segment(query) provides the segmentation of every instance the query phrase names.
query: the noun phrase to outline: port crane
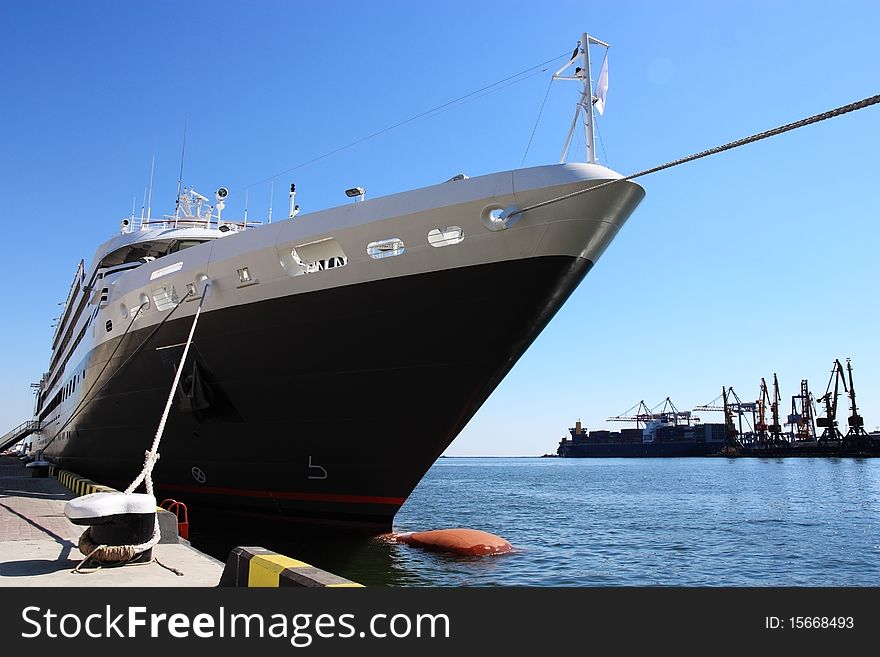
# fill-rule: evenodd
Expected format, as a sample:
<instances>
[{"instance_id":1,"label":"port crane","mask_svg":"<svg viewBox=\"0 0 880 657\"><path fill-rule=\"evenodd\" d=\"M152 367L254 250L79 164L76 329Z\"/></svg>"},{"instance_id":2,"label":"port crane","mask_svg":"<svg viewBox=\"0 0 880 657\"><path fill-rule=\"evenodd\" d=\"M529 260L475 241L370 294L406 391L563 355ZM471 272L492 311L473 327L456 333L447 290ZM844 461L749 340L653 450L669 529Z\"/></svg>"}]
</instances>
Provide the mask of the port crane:
<instances>
[{"instance_id":1,"label":"port crane","mask_svg":"<svg viewBox=\"0 0 880 657\"><path fill-rule=\"evenodd\" d=\"M767 438L766 407L769 401L769 396L765 379L762 376L759 392L759 396L756 402L757 410L757 421L755 425L756 441L761 444L766 444Z\"/></svg>"},{"instance_id":2,"label":"port crane","mask_svg":"<svg viewBox=\"0 0 880 657\"><path fill-rule=\"evenodd\" d=\"M759 389L759 395L756 402L757 408L757 423L755 424L756 438L758 443L765 445L769 442L768 434L767 413L767 407L770 405L768 388L764 377L762 377Z\"/></svg>"},{"instance_id":3,"label":"port crane","mask_svg":"<svg viewBox=\"0 0 880 657\"><path fill-rule=\"evenodd\" d=\"M804 379L801 382L801 386L800 395L792 395L792 403L791 412L788 416L786 424L791 426L794 433L794 439L799 442L816 440L815 412L814 405L815 401L812 395L809 391L808 380Z\"/></svg>"},{"instance_id":4,"label":"port crane","mask_svg":"<svg viewBox=\"0 0 880 657\"><path fill-rule=\"evenodd\" d=\"M746 435L749 439L748 442L752 442L756 438L757 434L756 425L757 427L757 402L742 402L732 386L729 389L729 395L736 401L729 404L732 411L736 412L738 419L738 431L740 442L746 442ZM746 433L743 432L743 417L750 432ZM751 423L748 419L749 414L751 415Z\"/></svg>"},{"instance_id":5,"label":"port crane","mask_svg":"<svg viewBox=\"0 0 880 657\"><path fill-rule=\"evenodd\" d=\"M755 427L758 441L763 444L771 445L783 444L789 442L783 437L782 428L779 419L779 403L781 399L776 372L773 376L773 392L772 399L765 378L761 379L759 398L756 403L758 415L758 420ZM767 424L767 412L769 408L772 424Z\"/></svg>"},{"instance_id":6,"label":"port crane","mask_svg":"<svg viewBox=\"0 0 880 657\"><path fill-rule=\"evenodd\" d=\"M724 413L727 441L728 446L735 447L743 446L738 436L741 434L741 413L739 413L740 417L740 430L738 433L733 420L734 406L729 402L729 397L735 395L732 387L726 388L722 387L721 395L710 402L694 407L693 411L719 411ZM719 400L723 401L721 407L717 404Z\"/></svg>"},{"instance_id":7,"label":"port crane","mask_svg":"<svg viewBox=\"0 0 880 657\"><path fill-rule=\"evenodd\" d=\"M858 414L858 409L856 403L856 395L853 382L851 361L848 357L846 360L846 367L848 375L850 406L851 413L848 419L848 430L846 435L843 439L843 445L844 449L850 448L861 449L868 449L870 446L870 438L864 427L864 421L862 416Z\"/></svg>"},{"instance_id":8,"label":"port crane","mask_svg":"<svg viewBox=\"0 0 880 657\"><path fill-rule=\"evenodd\" d=\"M695 407L695 411L724 411L729 428L739 446L746 442L754 442L756 435L755 427L757 423L756 417L757 407L757 402L743 402L731 385L725 392L722 387L722 395L706 404ZM737 429L732 429L734 413L737 417ZM724 400L722 406L716 405L720 398ZM743 423L744 418L748 431L744 432ZM751 423L747 417L751 415Z\"/></svg>"},{"instance_id":9,"label":"port crane","mask_svg":"<svg viewBox=\"0 0 880 657\"><path fill-rule=\"evenodd\" d=\"M823 404L825 408L825 416L817 418L817 426L824 429L818 439L819 443L842 442L843 437L837 426L837 406L839 395L839 385L842 384L844 392L848 392L844 371L838 358L834 362L830 378L824 395L816 400L817 402Z\"/></svg>"},{"instance_id":10,"label":"port crane","mask_svg":"<svg viewBox=\"0 0 880 657\"><path fill-rule=\"evenodd\" d=\"M691 411L679 411L668 396L664 401L660 403L652 409L653 419L660 420L666 422L672 422L676 427L681 419L686 424L690 424L692 415ZM662 408L658 413L656 410L657 408Z\"/></svg>"},{"instance_id":11,"label":"port crane","mask_svg":"<svg viewBox=\"0 0 880 657\"><path fill-rule=\"evenodd\" d=\"M649 409L643 399L639 402L619 415L607 418L608 422L636 422L636 427L640 429L642 424L655 420L671 423L677 426L682 421L690 425L691 411L679 411L668 396L664 401Z\"/></svg>"},{"instance_id":12,"label":"port crane","mask_svg":"<svg viewBox=\"0 0 880 657\"><path fill-rule=\"evenodd\" d=\"M772 401L770 405L772 420L772 424L768 426L773 444L781 444L789 442L783 435L779 414L779 403L781 400L781 395L779 391L779 385L776 372L773 375L773 394Z\"/></svg>"},{"instance_id":13,"label":"port crane","mask_svg":"<svg viewBox=\"0 0 880 657\"><path fill-rule=\"evenodd\" d=\"M650 410L646 405L643 399L636 404L617 416L607 418L606 421L623 422L636 422L636 428L642 428L642 423L646 424L653 418Z\"/></svg>"}]
</instances>

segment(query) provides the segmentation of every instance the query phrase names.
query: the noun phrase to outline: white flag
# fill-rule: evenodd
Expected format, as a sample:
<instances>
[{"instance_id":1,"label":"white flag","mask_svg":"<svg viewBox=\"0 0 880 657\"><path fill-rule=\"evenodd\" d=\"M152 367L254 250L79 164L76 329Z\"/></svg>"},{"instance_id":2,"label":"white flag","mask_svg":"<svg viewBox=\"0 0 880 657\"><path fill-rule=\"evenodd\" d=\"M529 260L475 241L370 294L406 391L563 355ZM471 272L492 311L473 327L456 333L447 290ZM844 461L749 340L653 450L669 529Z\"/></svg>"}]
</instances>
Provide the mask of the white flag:
<instances>
[{"instance_id":1,"label":"white flag","mask_svg":"<svg viewBox=\"0 0 880 657\"><path fill-rule=\"evenodd\" d=\"M608 85L608 68L607 63L608 59L606 51L605 57L597 83L596 90L596 95L594 103L597 111L601 115L603 116Z\"/></svg>"}]
</instances>

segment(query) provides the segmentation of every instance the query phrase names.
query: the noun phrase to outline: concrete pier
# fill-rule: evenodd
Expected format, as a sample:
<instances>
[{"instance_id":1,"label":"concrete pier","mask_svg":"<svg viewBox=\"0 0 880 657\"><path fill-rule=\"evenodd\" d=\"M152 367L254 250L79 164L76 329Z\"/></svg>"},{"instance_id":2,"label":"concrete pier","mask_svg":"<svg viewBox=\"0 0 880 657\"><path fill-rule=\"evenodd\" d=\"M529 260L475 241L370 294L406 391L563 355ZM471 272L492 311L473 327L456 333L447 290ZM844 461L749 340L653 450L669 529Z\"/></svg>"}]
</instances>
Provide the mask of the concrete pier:
<instances>
[{"instance_id":1,"label":"concrete pier","mask_svg":"<svg viewBox=\"0 0 880 657\"><path fill-rule=\"evenodd\" d=\"M112 490L66 471L52 468L53 476L35 476L15 456L0 456L0 586L156 587L175 586L206 587L357 587L361 585L314 567L304 562L257 547L238 547L232 550L226 564L198 551L177 535L177 523L174 515L162 510L158 518L163 540L152 548L153 562L101 568L85 567L78 573L74 571L84 558L77 547L77 542L84 529L70 522L64 513L65 502L80 495Z\"/></svg>"},{"instance_id":2,"label":"concrete pier","mask_svg":"<svg viewBox=\"0 0 880 657\"><path fill-rule=\"evenodd\" d=\"M52 477L40 478L33 476L15 456L0 456L0 587L17 586L159 587L163 586L214 587L220 582L224 564L194 549L186 542L169 543L163 542L153 548L154 561L147 564L85 569L79 573L72 572L84 558L77 548L77 541L84 529L70 522L64 514L65 502L77 496ZM178 575L155 561L183 573Z\"/></svg>"}]
</instances>

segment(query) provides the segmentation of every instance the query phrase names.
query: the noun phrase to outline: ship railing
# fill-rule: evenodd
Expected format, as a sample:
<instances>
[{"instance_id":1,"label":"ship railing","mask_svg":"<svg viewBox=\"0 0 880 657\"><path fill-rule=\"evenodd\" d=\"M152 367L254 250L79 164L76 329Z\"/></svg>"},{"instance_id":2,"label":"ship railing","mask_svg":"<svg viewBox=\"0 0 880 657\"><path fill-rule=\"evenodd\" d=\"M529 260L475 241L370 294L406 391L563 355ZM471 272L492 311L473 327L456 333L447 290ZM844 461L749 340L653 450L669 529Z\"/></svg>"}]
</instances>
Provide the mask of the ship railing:
<instances>
[{"instance_id":1,"label":"ship railing","mask_svg":"<svg viewBox=\"0 0 880 657\"><path fill-rule=\"evenodd\" d=\"M216 229L223 231L224 226L233 231L241 231L260 226L264 223L260 221L251 221L247 220L239 221L224 221L226 220L218 222Z\"/></svg>"},{"instance_id":2,"label":"ship railing","mask_svg":"<svg viewBox=\"0 0 880 657\"><path fill-rule=\"evenodd\" d=\"M21 439L34 432L39 431L40 427L40 421L36 420L29 420L21 424L0 437L0 452Z\"/></svg>"},{"instance_id":3,"label":"ship railing","mask_svg":"<svg viewBox=\"0 0 880 657\"><path fill-rule=\"evenodd\" d=\"M237 221L230 221L222 220L218 222L215 218L189 217L176 217L166 214L162 219L142 219L131 225L125 232L135 232L139 230L160 230L194 228L201 228L207 230L217 230L221 232L237 232L260 226L264 222L247 220Z\"/></svg>"}]
</instances>

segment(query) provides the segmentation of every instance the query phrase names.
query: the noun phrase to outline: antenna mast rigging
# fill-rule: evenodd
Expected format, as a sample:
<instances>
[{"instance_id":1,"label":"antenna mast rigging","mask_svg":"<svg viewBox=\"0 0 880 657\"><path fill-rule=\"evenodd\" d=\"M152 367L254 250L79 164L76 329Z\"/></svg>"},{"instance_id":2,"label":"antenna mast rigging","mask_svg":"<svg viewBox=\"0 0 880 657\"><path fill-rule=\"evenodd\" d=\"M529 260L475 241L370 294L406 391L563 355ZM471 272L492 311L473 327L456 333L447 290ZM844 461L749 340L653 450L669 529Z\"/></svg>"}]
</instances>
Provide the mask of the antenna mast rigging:
<instances>
[{"instance_id":1,"label":"antenna mast rigging","mask_svg":"<svg viewBox=\"0 0 880 657\"><path fill-rule=\"evenodd\" d=\"M606 55L610 45L583 32L580 40L569 61L553 75L553 80L569 80L582 82L583 87L560 158L560 163L564 163L576 128L579 115L583 111L588 163L596 164L593 104L599 99L593 94L592 87L591 68L589 46L593 44L602 46L606 48ZM562 75L568 68L577 63L579 56L581 65L576 67L572 75Z\"/></svg>"}]
</instances>

